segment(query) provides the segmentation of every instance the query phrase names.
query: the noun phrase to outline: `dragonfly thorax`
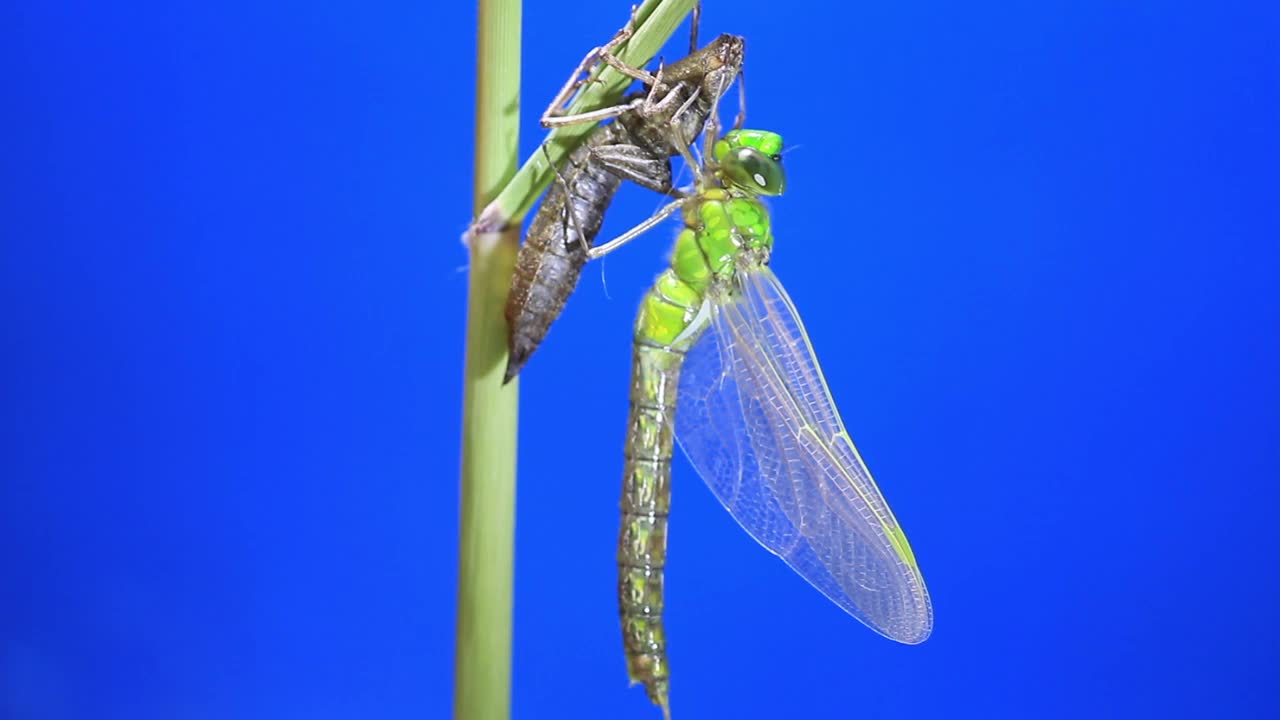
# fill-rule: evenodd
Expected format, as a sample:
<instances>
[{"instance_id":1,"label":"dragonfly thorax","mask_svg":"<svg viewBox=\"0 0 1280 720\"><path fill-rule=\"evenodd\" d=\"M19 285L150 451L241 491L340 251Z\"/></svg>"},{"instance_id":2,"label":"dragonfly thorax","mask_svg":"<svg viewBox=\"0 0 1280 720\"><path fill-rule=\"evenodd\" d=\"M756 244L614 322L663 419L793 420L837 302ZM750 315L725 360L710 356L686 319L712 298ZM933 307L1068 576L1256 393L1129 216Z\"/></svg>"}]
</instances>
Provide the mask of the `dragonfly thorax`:
<instances>
[{"instance_id":1,"label":"dragonfly thorax","mask_svg":"<svg viewBox=\"0 0 1280 720\"><path fill-rule=\"evenodd\" d=\"M696 338L699 314L707 299L715 300L734 294L739 276L767 264L773 242L767 210L759 199L730 189L711 188L688 200L683 209L684 228L678 236L670 267L661 275L642 303L636 326L636 335L667 347L688 346Z\"/></svg>"}]
</instances>

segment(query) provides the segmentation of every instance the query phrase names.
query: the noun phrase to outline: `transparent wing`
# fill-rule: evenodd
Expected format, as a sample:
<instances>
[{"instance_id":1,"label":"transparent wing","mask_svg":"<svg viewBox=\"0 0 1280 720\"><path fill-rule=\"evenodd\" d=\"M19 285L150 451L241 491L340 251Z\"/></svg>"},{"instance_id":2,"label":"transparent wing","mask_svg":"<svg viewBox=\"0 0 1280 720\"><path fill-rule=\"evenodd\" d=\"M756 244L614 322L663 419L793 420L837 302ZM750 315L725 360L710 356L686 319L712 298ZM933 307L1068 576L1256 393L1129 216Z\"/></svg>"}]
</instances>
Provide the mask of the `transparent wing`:
<instances>
[{"instance_id":1,"label":"transparent wing","mask_svg":"<svg viewBox=\"0 0 1280 720\"><path fill-rule=\"evenodd\" d=\"M802 324L788 296L770 269L745 274L743 291L731 301L713 306L710 325L690 350L681 373L676 418L677 438L693 465L741 527L847 612L886 637L905 643L920 643L931 633L932 609L923 580L905 537L841 422Z\"/></svg>"}]
</instances>

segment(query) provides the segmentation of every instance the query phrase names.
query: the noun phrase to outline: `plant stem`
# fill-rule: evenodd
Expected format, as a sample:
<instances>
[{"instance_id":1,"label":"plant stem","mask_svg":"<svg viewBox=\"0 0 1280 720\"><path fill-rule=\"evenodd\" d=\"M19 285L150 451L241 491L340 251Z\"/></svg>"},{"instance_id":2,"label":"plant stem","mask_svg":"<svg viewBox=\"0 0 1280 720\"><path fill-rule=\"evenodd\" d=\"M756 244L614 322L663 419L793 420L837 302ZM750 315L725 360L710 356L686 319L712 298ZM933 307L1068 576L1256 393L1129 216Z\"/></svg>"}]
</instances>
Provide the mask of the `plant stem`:
<instances>
[{"instance_id":1,"label":"plant stem","mask_svg":"<svg viewBox=\"0 0 1280 720\"><path fill-rule=\"evenodd\" d=\"M509 716L510 698L518 378L503 386L502 379L506 361L506 323L503 312L519 240L519 220L552 175L543 152L537 152L517 177L521 9L520 0L480 0L479 11L474 218L488 206L491 220L468 232L470 260L462 440L460 542L456 638L454 720L503 720ZM623 62L644 66L692 7L696 0L647 0L637 14L638 28L622 53ZM570 107L600 107L621 93L630 80L607 66L600 72L601 82L587 87ZM592 125L577 125L552 132L551 162L559 162ZM507 201L497 201L500 191Z\"/></svg>"},{"instance_id":2,"label":"plant stem","mask_svg":"<svg viewBox=\"0 0 1280 720\"><path fill-rule=\"evenodd\" d=\"M509 716L510 700L516 450L518 380L503 386L502 379L506 356L506 324L503 311L519 239L518 226L502 232L474 235L469 242L469 284L462 434L460 542L456 643L454 712L456 720L501 720ZM515 174L518 150L521 0L480 0L479 11L474 210L477 214Z\"/></svg>"}]
</instances>

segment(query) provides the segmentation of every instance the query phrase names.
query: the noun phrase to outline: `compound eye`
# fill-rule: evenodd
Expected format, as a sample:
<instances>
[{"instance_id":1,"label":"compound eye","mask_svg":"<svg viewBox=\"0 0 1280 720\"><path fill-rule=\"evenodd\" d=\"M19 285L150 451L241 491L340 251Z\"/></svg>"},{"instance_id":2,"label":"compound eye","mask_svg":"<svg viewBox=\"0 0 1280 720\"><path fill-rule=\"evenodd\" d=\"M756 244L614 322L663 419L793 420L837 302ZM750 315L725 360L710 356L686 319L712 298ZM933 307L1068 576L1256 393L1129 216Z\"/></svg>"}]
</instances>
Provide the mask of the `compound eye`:
<instances>
[{"instance_id":1,"label":"compound eye","mask_svg":"<svg viewBox=\"0 0 1280 720\"><path fill-rule=\"evenodd\" d=\"M731 178L734 183L760 195L781 195L785 188L785 174L779 160L752 147L738 147L732 154L732 160L729 164Z\"/></svg>"}]
</instances>

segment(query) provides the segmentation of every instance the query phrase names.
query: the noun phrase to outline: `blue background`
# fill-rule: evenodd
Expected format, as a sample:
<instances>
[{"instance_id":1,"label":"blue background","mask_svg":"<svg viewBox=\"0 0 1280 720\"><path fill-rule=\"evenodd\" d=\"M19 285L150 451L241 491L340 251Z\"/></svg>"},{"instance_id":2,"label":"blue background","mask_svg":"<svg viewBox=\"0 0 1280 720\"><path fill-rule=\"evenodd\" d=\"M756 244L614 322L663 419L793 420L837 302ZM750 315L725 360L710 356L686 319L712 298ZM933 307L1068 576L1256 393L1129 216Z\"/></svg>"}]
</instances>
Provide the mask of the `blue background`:
<instances>
[{"instance_id":1,"label":"blue background","mask_svg":"<svg viewBox=\"0 0 1280 720\"><path fill-rule=\"evenodd\" d=\"M677 717L1274 718L1280 711L1280 450L1280 65L1274 3L793 3L711 2L704 13L704 39L724 30L748 36L749 125L780 130L790 143L788 194L773 203L779 243L773 264L803 313L847 422L912 539L935 601L936 632L922 647L896 646L844 615L738 530L681 459L676 465L668 612ZM466 253L457 241L470 216L475 8L465 3L26 3L0 10L7 32L3 185L3 481L0 488L0 718L435 718L450 711ZM513 715L517 718L657 718L639 689L627 690L615 611L613 559L634 303L663 264L672 232L665 229L594 266L523 379ZM536 117L575 63L626 19L624 3L530 2L526 10L522 152L537 146ZM602 237L642 219L660 200L626 188Z\"/></svg>"}]
</instances>

